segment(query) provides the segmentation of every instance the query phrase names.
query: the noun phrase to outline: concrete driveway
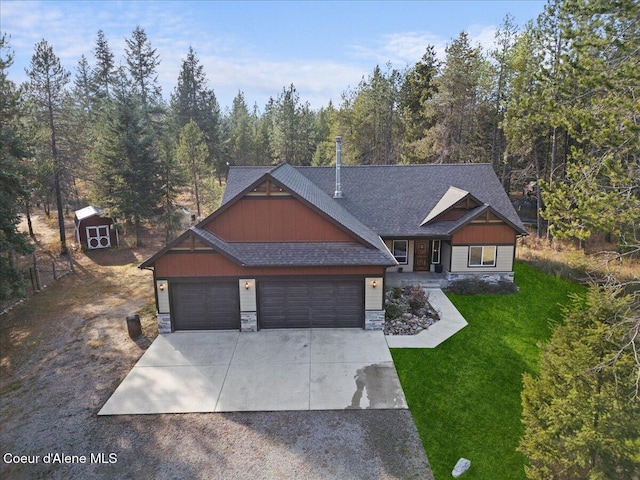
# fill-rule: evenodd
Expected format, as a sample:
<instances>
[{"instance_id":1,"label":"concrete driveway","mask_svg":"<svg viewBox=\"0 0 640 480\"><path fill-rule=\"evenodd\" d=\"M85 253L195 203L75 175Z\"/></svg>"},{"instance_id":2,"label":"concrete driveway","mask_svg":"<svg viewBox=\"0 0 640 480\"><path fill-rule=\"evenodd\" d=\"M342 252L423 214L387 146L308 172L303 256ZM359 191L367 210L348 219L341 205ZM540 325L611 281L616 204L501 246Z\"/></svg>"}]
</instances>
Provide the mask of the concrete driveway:
<instances>
[{"instance_id":1,"label":"concrete driveway","mask_svg":"<svg viewBox=\"0 0 640 480\"><path fill-rule=\"evenodd\" d=\"M212 331L180 332L158 336L100 411L99 415L251 411L373 409L407 409L407 404L383 332L354 329L288 329L241 333L236 331Z\"/></svg>"}]
</instances>

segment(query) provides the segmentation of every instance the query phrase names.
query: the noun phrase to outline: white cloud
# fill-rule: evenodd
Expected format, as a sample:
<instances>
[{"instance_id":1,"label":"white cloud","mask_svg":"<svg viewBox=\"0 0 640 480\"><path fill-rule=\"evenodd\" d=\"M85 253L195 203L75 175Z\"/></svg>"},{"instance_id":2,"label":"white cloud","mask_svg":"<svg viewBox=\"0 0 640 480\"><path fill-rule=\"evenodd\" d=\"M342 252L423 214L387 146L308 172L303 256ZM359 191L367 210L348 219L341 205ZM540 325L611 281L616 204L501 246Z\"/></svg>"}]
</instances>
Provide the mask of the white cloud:
<instances>
[{"instance_id":1,"label":"white cloud","mask_svg":"<svg viewBox=\"0 0 640 480\"><path fill-rule=\"evenodd\" d=\"M468 33L472 46L479 44L485 53L495 48L495 36L497 29L496 25L484 26L473 25L469 28Z\"/></svg>"},{"instance_id":2,"label":"white cloud","mask_svg":"<svg viewBox=\"0 0 640 480\"><path fill-rule=\"evenodd\" d=\"M407 65L411 65L420 60L429 45L433 45L439 58L444 58L444 52L446 45L446 40L429 32L406 32L400 33L383 35L372 46L354 45L349 48L355 56L373 60L379 64L390 62L397 68L401 68Z\"/></svg>"},{"instance_id":3,"label":"white cloud","mask_svg":"<svg viewBox=\"0 0 640 480\"><path fill-rule=\"evenodd\" d=\"M326 105L331 98L336 103L347 86L358 82L365 72L358 68L341 63L310 59L300 61L264 60L254 57L242 57L204 56L199 57L209 80L221 104L230 106L232 99L239 90L244 91L246 100L252 107L254 100L262 110L269 97L276 97L286 87L293 83L298 91L302 101L308 101L313 108L319 108Z\"/></svg>"}]
</instances>

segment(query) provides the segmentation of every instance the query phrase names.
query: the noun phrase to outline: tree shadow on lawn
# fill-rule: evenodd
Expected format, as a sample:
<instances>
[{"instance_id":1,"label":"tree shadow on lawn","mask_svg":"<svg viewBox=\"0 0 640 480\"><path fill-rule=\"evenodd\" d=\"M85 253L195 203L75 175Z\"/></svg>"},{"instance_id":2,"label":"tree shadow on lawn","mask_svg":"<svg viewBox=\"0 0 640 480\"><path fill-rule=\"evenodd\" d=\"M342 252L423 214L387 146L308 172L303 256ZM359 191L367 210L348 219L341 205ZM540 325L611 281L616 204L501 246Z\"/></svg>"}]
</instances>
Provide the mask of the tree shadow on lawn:
<instances>
[{"instance_id":1,"label":"tree shadow on lawn","mask_svg":"<svg viewBox=\"0 0 640 480\"><path fill-rule=\"evenodd\" d=\"M94 263L101 266L122 266L137 263L137 259L132 249L121 247L123 248L118 248L95 250L85 252L85 255Z\"/></svg>"}]
</instances>

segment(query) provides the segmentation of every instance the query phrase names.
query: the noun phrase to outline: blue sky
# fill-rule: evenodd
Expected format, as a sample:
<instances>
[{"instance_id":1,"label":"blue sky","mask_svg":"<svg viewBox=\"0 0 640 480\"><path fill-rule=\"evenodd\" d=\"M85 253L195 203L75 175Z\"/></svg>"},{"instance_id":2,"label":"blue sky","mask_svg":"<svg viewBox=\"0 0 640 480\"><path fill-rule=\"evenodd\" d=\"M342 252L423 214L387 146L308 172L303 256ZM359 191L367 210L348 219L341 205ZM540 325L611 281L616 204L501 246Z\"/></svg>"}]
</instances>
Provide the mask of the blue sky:
<instances>
[{"instance_id":1,"label":"blue sky","mask_svg":"<svg viewBox=\"0 0 640 480\"><path fill-rule=\"evenodd\" d=\"M339 104L341 93L372 72L375 65L390 62L396 68L403 68L419 60L428 44L434 45L439 55L444 57L445 46L463 30L467 31L474 42L489 48L496 30L507 13L511 13L520 27L537 17L544 9L545 0L486 1L482 0L453 1L254 1L119 1L115 0L33 1L0 0L0 30L10 35L11 46L15 53L15 62L9 78L18 84L27 79L24 70L29 64L35 44L43 38L49 42L67 70L74 74L79 59L84 54L92 65L97 30L103 30L118 63L123 62L125 41L138 24L143 28L160 57L159 78L165 98L173 91L181 64L190 46L194 48L222 108L230 105L238 90L242 90L250 108L256 101L261 111L270 96L276 97L284 87L293 83L303 100L318 108L332 100Z\"/></svg>"}]
</instances>

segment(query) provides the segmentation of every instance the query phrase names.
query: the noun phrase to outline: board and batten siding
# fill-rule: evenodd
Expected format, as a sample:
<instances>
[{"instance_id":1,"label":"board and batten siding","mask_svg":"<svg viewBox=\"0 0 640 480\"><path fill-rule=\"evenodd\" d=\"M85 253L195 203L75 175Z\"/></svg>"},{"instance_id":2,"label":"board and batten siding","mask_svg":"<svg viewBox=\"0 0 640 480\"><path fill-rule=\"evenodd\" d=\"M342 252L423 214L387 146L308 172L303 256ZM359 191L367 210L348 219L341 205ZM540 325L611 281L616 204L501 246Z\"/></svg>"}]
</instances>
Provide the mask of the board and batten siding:
<instances>
[{"instance_id":1,"label":"board and batten siding","mask_svg":"<svg viewBox=\"0 0 640 480\"><path fill-rule=\"evenodd\" d=\"M496 266L478 267L468 267L469 245L461 246L457 246L453 245L451 252L451 272L507 272L513 270L514 245L497 245Z\"/></svg>"},{"instance_id":2,"label":"board and batten siding","mask_svg":"<svg viewBox=\"0 0 640 480\"><path fill-rule=\"evenodd\" d=\"M218 215L211 219L204 228L228 242L352 242L354 237L326 218L299 200L292 197L245 197L231 205Z\"/></svg>"},{"instance_id":3,"label":"board and batten siding","mask_svg":"<svg viewBox=\"0 0 640 480\"><path fill-rule=\"evenodd\" d=\"M503 223L481 223L479 224L469 224L453 234L452 241L452 245L483 244L502 244L515 243L516 233L513 228Z\"/></svg>"}]
</instances>

